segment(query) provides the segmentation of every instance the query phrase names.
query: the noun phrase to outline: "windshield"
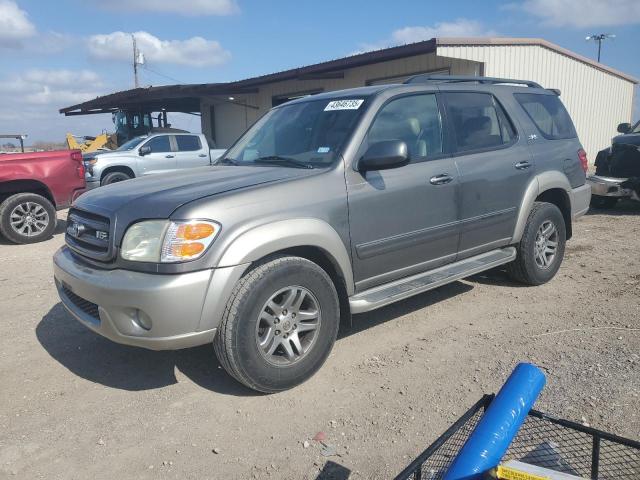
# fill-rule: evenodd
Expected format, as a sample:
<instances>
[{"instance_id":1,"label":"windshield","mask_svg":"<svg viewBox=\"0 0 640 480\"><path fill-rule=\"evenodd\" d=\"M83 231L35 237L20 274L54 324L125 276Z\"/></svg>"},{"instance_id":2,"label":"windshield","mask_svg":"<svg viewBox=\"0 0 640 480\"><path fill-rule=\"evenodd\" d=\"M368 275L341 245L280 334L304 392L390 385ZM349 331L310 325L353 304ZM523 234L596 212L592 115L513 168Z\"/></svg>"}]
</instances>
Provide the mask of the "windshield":
<instances>
[{"instance_id":1,"label":"windshield","mask_svg":"<svg viewBox=\"0 0 640 480\"><path fill-rule=\"evenodd\" d=\"M640 121L639 121L632 130L631 133L640 133Z\"/></svg>"},{"instance_id":2,"label":"windshield","mask_svg":"<svg viewBox=\"0 0 640 480\"><path fill-rule=\"evenodd\" d=\"M124 143L124 144L117 148L118 151L128 151L132 150L138 146L141 142L147 138L148 137L136 137L132 139Z\"/></svg>"},{"instance_id":3,"label":"windshield","mask_svg":"<svg viewBox=\"0 0 640 480\"><path fill-rule=\"evenodd\" d=\"M331 165L337 157L365 108L365 99L323 100L313 100L287 105L271 110L260 120L229 150L222 163L241 165L250 165L275 164L286 167L297 167L308 168L325 167Z\"/></svg>"}]
</instances>

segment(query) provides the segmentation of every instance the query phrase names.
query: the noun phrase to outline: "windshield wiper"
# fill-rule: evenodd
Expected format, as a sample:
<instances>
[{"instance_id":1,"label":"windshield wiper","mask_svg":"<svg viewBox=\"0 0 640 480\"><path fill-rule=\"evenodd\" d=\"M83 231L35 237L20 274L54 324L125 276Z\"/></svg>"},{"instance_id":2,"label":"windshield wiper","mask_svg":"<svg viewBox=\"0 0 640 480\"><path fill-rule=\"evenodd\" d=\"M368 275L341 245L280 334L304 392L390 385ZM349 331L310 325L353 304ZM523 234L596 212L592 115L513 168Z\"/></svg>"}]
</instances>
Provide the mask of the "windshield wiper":
<instances>
[{"instance_id":1,"label":"windshield wiper","mask_svg":"<svg viewBox=\"0 0 640 480\"><path fill-rule=\"evenodd\" d=\"M252 161L255 163L274 164L281 164L290 166L298 168L311 169L315 168L311 165L292 158L275 155L271 155L258 158Z\"/></svg>"}]
</instances>

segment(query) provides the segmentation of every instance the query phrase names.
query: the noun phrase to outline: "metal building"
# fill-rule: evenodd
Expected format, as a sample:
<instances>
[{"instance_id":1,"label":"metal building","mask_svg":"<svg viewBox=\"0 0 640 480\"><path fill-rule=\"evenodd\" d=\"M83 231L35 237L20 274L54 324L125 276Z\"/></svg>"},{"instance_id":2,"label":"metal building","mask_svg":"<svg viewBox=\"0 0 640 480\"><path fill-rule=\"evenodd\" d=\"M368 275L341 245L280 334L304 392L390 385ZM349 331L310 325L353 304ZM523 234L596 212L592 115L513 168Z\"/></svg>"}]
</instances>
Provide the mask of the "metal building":
<instances>
[{"instance_id":1,"label":"metal building","mask_svg":"<svg viewBox=\"0 0 640 480\"><path fill-rule=\"evenodd\" d=\"M599 150L609 145L619 123L631 121L635 86L639 81L628 75L541 39L517 38L436 38L426 41L364 53L316 64L233 82L139 88L108 95L59 110L66 115L80 115L111 112L118 110L157 112L161 111L194 113L201 116L201 128L212 144L221 147L229 146L247 128L270 108L292 99L321 92L374 84L402 82L408 76L424 73L463 75L477 75L532 80L548 88L557 88L576 125L579 136L592 161Z\"/></svg>"}]
</instances>

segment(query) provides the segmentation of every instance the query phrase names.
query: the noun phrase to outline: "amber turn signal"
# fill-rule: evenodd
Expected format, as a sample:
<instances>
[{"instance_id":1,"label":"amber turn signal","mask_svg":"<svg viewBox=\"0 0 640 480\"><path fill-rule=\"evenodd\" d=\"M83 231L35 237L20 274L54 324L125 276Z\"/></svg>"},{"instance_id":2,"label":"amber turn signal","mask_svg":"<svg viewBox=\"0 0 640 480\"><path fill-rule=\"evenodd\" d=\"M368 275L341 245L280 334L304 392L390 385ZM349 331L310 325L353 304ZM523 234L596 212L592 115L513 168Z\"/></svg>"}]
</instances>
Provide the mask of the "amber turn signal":
<instances>
[{"instance_id":1,"label":"amber turn signal","mask_svg":"<svg viewBox=\"0 0 640 480\"><path fill-rule=\"evenodd\" d=\"M186 241L198 240L209 237L213 234L215 230L214 226L208 223L190 223L186 224L183 224L179 226L175 234L176 238L181 239L188 240Z\"/></svg>"}]
</instances>

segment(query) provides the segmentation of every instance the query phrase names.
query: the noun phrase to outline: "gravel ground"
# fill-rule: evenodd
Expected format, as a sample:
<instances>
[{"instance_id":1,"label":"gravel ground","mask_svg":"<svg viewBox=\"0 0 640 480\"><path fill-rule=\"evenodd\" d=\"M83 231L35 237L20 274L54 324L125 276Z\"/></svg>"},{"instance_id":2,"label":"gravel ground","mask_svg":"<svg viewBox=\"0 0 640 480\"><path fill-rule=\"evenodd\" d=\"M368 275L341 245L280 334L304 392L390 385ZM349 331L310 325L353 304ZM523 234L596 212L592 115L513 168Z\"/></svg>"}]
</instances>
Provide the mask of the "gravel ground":
<instances>
[{"instance_id":1,"label":"gravel ground","mask_svg":"<svg viewBox=\"0 0 640 480\"><path fill-rule=\"evenodd\" d=\"M114 344L90 332L65 313L57 297L52 279L51 256L63 242L63 224L50 241L31 246L0 245L0 478L53 479L174 478L178 479L249 478L315 479L320 478L380 479L393 477L484 393L495 392L518 361L533 361L547 372L548 383L536 408L638 440L640 434L640 204L627 203L613 211L591 213L576 223L561 271L550 284L526 289L510 282L498 271L474 277L368 314L356 316L353 327L343 331L328 361L315 377L296 389L271 396L257 395L236 383L220 368L210 346L174 352L153 352ZM317 432L324 432L336 455L324 457L321 444L313 439Z\"/></svg>"}]
</instances>

